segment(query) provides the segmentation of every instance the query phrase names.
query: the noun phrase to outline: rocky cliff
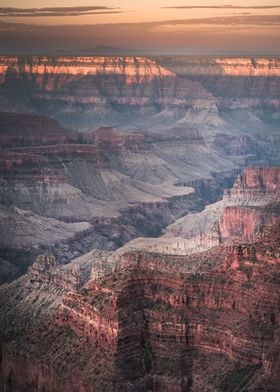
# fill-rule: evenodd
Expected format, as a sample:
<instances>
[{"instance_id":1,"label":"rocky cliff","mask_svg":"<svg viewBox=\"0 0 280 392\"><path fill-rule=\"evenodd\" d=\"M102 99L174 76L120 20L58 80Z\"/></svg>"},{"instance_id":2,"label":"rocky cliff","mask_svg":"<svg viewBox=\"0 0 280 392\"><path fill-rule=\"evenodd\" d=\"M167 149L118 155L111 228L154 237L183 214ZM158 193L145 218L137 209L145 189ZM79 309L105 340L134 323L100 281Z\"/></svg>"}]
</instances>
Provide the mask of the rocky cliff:
<instances>
[{"instance_id":1,"label":"rocky cliff","mask_svg":"<svg viewBox=\"0 0 280 392\"><path fill-rule=\"evenodd\" d=\"M279 381L279 333L280 321L278 313L280 244L279 209L277 203L279 170L275 168L248 168L238 178L232 190L225 193L229 204L225 209L222 201L218 203L222 206L219 222L219 240L235 240L206 251L190 255L174 254L161 249L159 238L158 247L148 252L142 249L131 251L128 246L123 250L107 252L94 250L62 267L51 255L40 255L25 276L0 288L1 352L2 357L0 382L7 391L66 391L73 392L157 390L168 391L204 391L265 390L276 391ZM217 209L215 205L207 207L208 213Z\"/></svg>"},{"instance_id":2,"label":"rocky cliff","mask_svg":"<svg viewBox=\"0 0 280 392\"><path fill-rule=\"evenodd\" d=\"M198 130L188 127L176 127L168 132L156 133L108 127L103 127L87 133L78 134L61 127L55 120L34 114L3 113L0 117L0 142L2 146L0 161L0 203L3 218L0 225L1 234L0 254L3 259L19 267L22 262L22 273L41 251L49 250L64 262L95 249L115 249L137 236L158 236L162 228L187 212L200 210L206 202L214 200L221 194L224 179L231 179L237 170L237 166L216 153L205 141ZM195 195L192 187L184 185L193 180L197 182L196 192L209 181L209 192ZM199 162L195 171L191 170L198 156ZM36 227L36 237L32 233L32 227ZM214 178L214 172L220 179ZM10 224L6 230L8 220Z\"/></svg>"},{"instance_id":3,"label":"rocky cliff","mask_svg":"<svg viewBox=\"0 0 280 392\"><path fill-rule=\"evenodd\" d=\"M234 184L232 189L225 190L223 199L213 204L208 205L205 209L198 213L191 213L179 219L165 229L165 234L157 239L142 238L138 238L126 244L120 251L145 249L152 252L181 255L209 249L214 246L237 239L250 242L254 240L256 234L262 231L266 227L274 224L278 221L280 196L279 183L279 168L249 167L239 176Z\"/></svg>"},{"instance_id":4,"label":"rocky cliff","mask_svg":"<svg viewBox=\"0 0 280 392\"><path fill-rule=\"evenodd\" d=\"M140 57L51 57L21 56L17 57L1 56L0 61L0 102L3 111L18 112L30 112L49 116L59 121L65 128L80 131L92 132L103 126L118 127L135 131L142 130L150 134L167 132L180 127L198 130L203 138L219 152L228 156L237 164L246 165L250 161L255 163L277 165L279 145L277 111L279 107L279 63L278 59L218 58L197 59L185 58L158 58L152 59Z\"/></svg>"},{"instance_id":5,"label":"rocky cliff","mask_svg":"<svg viewBox=\"0 0 280 392\"><path fill-rule=\"evenodd\" d=\"M139 57L59 57L35 56L9 57L1 56L0 61L1 67L0 72L5 75L11 68L19 74L28 74L37 76L39 81L43 79L39 75L51 75L80 76L104 74L107 75L120 75L125 77L127 83L131 83L136 80L141 82L142 80L151 79L164 76L174 76L174 73L160 66L154 61L147 58ZM43 85L48 89L54 88L59 85L56 83L50 86L47 84ZM67 78L63 78L61 83L67 83Z\"/></svg>"},{"instance_id":6,"label":"rocky cliff","mask_svg":"<svg viewBox=\"0 0 280 392\"><path fill-rule=\"evenodd\" d=\"M2 148L11 147L22 147L42 145L53 145L70 143L75 144L78 140L78 135L61 127L56 121L48 117L31 114L17 113L0 113L0 144Z\"/></svg>"},{"instance_id":7,"label":"rocky cliff","mask_svg":"<svg viewBox=\"0 0 280 392\"><path fill-rule=\"evenodd\" d=\"M225 192L225 200L229 203L240 203L238 202L250 203L253 205L261 205L277 203L279 200L279 193L280 173L279 168L255 167L244 169L243 174L238 177L232 189Z\"/></svg>"},{"instance_id":8,"label":"rocky cliff","mask_svg":"<svg viewBox=\"0 0 280 392\"><path fill-rule=\"evenodd\" d=\"M239 390L244 387L248 391L268 389L276 392L279 381L279 352L277 353L279 322L278 311L279 286L277 280L279 269L279 240L280 226L276 225L259 236L253 244L239 244L219 247L210 252L187 257L165 256L143 253L128 253L120 259L116 271L104 278L100 278L75 291L75 285L66 283L66 276L62 280L50 278L60 276L54 271L57 267L52 257L41 257L24 278L2 289L2 294L9 295L9 300L2 302L8 316L1 320L3 334L1 372L2 385L9 391L59 391L62 387L66 391L106 391L159 390L168 391ZM46 293L52 293L53 300L50 304L44 300ZM17 310L7 312L15 302L20 301ZM40 312L34 317L30 311L40 308ZM34 289L39 290L40 295L34 298ZM33 304L30 310L26 306L33 298ZM23 323L29 326L22 331Z\"/></svg>"},{"instance_id":9,"label":"rocky cliff","mask_svg":"<svg viewBox=\"0 0 280 392\"><path fill-rule=\"evenodd\" d=\"M85 129L90 130L98 125L113 125L130 121L127 117L132 115L136 118L145 115L149 116L157 113L167 106L179 107L184 108L188 106L195 107L201 106L210 107L215 103L215 98L198 83L185 80L179 81L174 73L161 66L155 61L147 58L135 57L9 57L0 57L0 76L0 94L3 102L2 107L20 111L25 110L35 111L53 116L68 126L80 130Z\"/></svg>"},{"instance_id":10,"label":"rocky cliff","mask_svg":"<svg viewBox=\"0 0 280 392\"><path fill-rule=\"evenodd\" d=\"M159 59L160 61L172 64L172 68L176 74L197 75L211 75L216 76L220 75L231 76L259 77L263 76L268 77L275 77L280 76L280 61L276 58L269 58L227 57L218 57L214 58L208 57L203 58L181 57L171 57L163 59Z\"/></svg>"},{"instance_id":11,"label":"rocky cliff","mask_svg":"<svg viewBox=\"0 0 280 392\"><path fill-rule=\"evenodd\" d=\"M204 59L198 58L174 57L176 58L162 58L157 61L178 75L198 80L216 95L221 95L225 97L246 98L253 98L252 104L257 103L259 98L263 97L267 104L278 105L279 99L279 91L276 90L279 83L280 69L280 61L276 58L219 58L213 58L209 57ZM262 90L266 79L265 90ZM269 95L267 93L269 88Z\"/></svg>"},{"instance_id":12,"label":"rocky cliff","mask_svg":"<svg viewBox=\"0 0 280 392\"><path fill-rule=\"evenodd\" d=\"M0 387L7 392L182 391L277 391L279 383L279 154L279 63L272 59L175 59L122 58L116 57L2 57L0 76L0 106L7 113L0 114L0 370ZM233 179L243 166L254 166L246 169L221 201L224 187L231 187Z\"/></svg>"},{"instance_id":13,"label":"rocky cliff","mask_svg":"<svg viewBox=\"0 0 280 392\"><path fill-rule=\"evenodd\" d=\"M182 57L178 58L157 58L158 63L175 73L181 78L198 82L208 91L214 95L217 101L218 114L209 113L205 125L209 132L208 137L218 150L230 156L242 156L250 154L254 154L260 165L264 155L271 155L270 165L278 165L273 157L276 153L275 144L279 150L278 123L278 114L280 101L279 88L279 80L280 66L279 59L274 58L213 58L209 57L201 58Z\"/></svg>"}]
</instances>

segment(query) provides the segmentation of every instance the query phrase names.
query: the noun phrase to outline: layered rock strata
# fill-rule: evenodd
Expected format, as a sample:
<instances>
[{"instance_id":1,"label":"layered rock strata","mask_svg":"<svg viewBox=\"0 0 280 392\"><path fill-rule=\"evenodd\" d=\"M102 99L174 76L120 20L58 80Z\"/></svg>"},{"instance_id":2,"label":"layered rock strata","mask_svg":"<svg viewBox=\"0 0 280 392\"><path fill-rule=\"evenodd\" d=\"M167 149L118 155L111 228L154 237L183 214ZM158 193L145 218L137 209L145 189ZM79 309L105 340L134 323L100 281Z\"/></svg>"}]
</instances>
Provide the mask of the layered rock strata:
<instances>
[{"instance_id":1,"label":"layered rock strata","mask_svg":"<svg viewBox=\"0 0 280 392\"><path fill-rule=\"evenodd\" d=\"M60 284L47 277L57 268L52 257L44 257L37 262L27 275L3 290L10 298L4 306L12 306L15 296L13 287L18 287L17 292L33 291L33 287L40 287L41 293L32 306L36 308L40 304L40 312L36 319L30 317L26 307L28 297L23 298L17 312L12 312L1 322L6 325L2 347L2 382L6 389L26 391L58 391L63 387L65 391L118 391L147 390L180 391L225 390L245 388L249 391L268 387L275 392L279 381L279 354L276 350L279 325L278 309L279 289L277 278L279 270L279 240L280 226L276 225L259 236L253 244L239 244L219 247L210 252L186 257L170 256L142 253L128 253L121 258L117 270L106 277L92 281L76 292L73 283L71 291L65 295L59 305L58 300L69 286L63 279ZM55 288L56 302L51 305L42 304L43 291L51 291ZM23 320L29 320L29 328L22 334L18 317L19 311ZM201 366L203 362L213 369L213 373L204 372Z\"/></svg>"},{"instance_id":2,"label":"layered rock strata","mask_svg":"<svg viewBox=\"0 0 280 392\"><path fill-rule=\"evenodd\" d=\"M184 127L173 128L171 133L153 134L147 132L106 127L84 134L76 134L63 128L55 121L47 117L30 114L5 113L0 116L0 141L2 145L0 160L0 209L2 213L0 257L18 267L24 273L28 265L34 261L37 255L45 251L51 252L62 262L66 262L94 249L113 250L137 236L158 236L162 228L188 212L200 210L206 202L214 200L220 195L224 180L232 177L237 168L234 164L219 156L206 144L201 134L195 129ZM191 186L183 185L192 180L196 181L196 192L199 192L200 185L212 191L197 196ZM195 173L190 170L198 156L202 157ZM33 235L32 230L35 226L37 235ZM6 221L11 221L7 231ZM216 180L213 173L221 178Z\"/></svg>"},{"instance_id":3,"label":"layered rock strata","mask_svg":"<svg viewBox=\"0 0 280 392\"><path fill-rule=\"evenodd\" d=\"M126 244L119 252L124 252L128 250L137 250L146 249L146 251L169 254L187 254L208 249L219 244L224 243L237 239L250 242L254 240L256 234L260 232L267 226L275 224L278 220L279 212L280 191L279 186L280 183L279 178L280 168L249 167L238 177L232 189L225 190L223 200L208 206L202 211L198 213L191 213L179 219L165 229L166 233L157 239L138 238Z\"/></svg>"}]
</instances>

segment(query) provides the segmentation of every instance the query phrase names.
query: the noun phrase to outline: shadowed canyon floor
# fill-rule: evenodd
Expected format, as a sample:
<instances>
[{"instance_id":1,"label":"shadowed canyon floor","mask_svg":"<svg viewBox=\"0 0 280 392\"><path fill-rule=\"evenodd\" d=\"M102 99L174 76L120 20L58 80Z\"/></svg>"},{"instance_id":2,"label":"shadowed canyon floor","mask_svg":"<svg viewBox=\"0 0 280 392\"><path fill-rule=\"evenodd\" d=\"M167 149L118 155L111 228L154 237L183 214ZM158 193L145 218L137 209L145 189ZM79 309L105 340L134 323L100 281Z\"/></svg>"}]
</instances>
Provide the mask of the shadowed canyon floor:
<instances>
[{"instance_id":1,"label":"shadowed canyon floor","mask_svg":"<svg viewBox=\"0 0 280 392\"><path fill-rule=\"evenodd\" d=\"M278 59L213 58L72 57L0 56L0 387L6 392L102 392L109 391L220 392L264 391L277 392L280 384L280 285L280 170L279 141L280 65Z\"/></svg>"}]
</instances>

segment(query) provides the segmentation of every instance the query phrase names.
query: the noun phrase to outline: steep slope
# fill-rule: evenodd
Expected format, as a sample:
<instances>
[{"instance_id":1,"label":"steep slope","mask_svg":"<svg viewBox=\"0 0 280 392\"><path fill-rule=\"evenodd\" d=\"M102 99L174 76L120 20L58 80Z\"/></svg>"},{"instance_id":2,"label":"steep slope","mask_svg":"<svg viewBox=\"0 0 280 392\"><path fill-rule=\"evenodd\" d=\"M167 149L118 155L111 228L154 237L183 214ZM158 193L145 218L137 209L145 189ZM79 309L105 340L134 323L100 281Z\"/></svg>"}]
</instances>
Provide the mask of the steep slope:
<instances>
[{"instance_id":1,"label":"steep slope","mask_svg":"<svg viewBox=\"0 0 280 392\"><path fill-rule=\"evenodd\" d=\"M277 112L279 107L279 63L278 59L220 58L158 58L152 59L141 57L72 57L0 56L0 100L2 111L33 112L50 116L58 120L64 127L79 131L91 131L103 126L116 126L130 130L144 130L149 133L172 132L172 129L178 127L198 129L207 143L239 165L246 165L249 161L264 165L278 165L279 133L279 120Z\"/></svg>"},{"instance_id":2,"label":"steep slope","mask_svg":"<svg viewBox=\"0 0 280 392\"><path fill-rule=\"evenodd\" d=\"M7 392L19 392L174 391L276 391L279 384L279 234L279 167L255 167L247 169L218 203L207 206L221 198L223 189L232 185L232 178L248 163L279 166L279 65L277 60L220 59L191 60L187 59L154 59L135 57L2 57L0 61L0 106L6 113L0 114L0 327L0 386Z\"/></svg>"},{"instance_id":3,"label":"steep slope","mask_svg":"<svg viewBox=\"0 0 280 392\"><path fill-rule=\"evenodd\" d=\"M43 251L47 250L64 262L88 252L92 249L115 249L136 236L157 236L166 225L190 211L199 211L208 201L215 200L221 193L224 180L231 179L237 168L233 163L219 156L208 146L197 130L182 127L173 129L171 134L166 132L154 135L141 131L122 130L117 128L104 127L92 132L81 134L76 134L63 128L55 121L46 117L30 114L3 113L0 117L0 140L2 147L0 161L0 206L4 213L1 227L2 239L0 246L0 254L3 259L17 266L24 260L22 271ZM195 188L198 193L201 186L211 189L211 193L196 195L191 185L193 181L197 181ZM11 221L10 232L6 230L6 221ZM71 223L76 225L75 233L69 229ZM56 233L50 242L49 231ZM38 231L36 236L31 235L33 229ZM194 170L194 164L199 156L199 162ZM6 234L12 232L12 236Z\"/></svg>"},{"instance_id":4,"label":"steep slope","mask_svg":"<svg viewBox=\"0 0 280 392\"><path fill-rule=\"evenodd\" d=\"M167 254L175 254L182 255L204 250L209 249L220 244L237 239L250 242L254 240L256 234L261 231L267 226L275 224L278 219L280 208L279 204L280 200L280 168L249 167L238 177L232 189L225 190L223 199L213 204L208 205L204 210L198 213L190 213L175 222L167 227L164 235L156 239L138 238L126 244L119 252L124 252L128 250L138 250L145 249L148 251Z\"/></svg>"},{"instance_id":5,"label":"steep slope","mask_svg":"<svg viewBox=\"0 0 280 392\"><path fill-rule=\"evenodd\" d=\"M78 142L79 138L78 135L61 127L56 121L47 117L32 114L16 113L4 113L0 112L0 146L4 148L9 147L22 147L40 145L49 145L70 143L74 144Z\"/></svg>"},{"instance_id":6,"label":"steep slope","mask_svg":"<svg viewBox=\"0 0 280 392\"><path fill-rule=\"evenodd\" d=\"M113 125L131 122L132 116L137 118L156 114L167 105L184 108L188 106L194 107L203 105L208 107L215 103L215 99L198 83L183 80L179 81L175 74L157 64L154 60L140 57L0 57L0 71L1 79L0 92L3 102L2 107L8 110L28 110L46 113L60 120L63 124L79 130L95 128L99 125Z\"/></svg>"},{"instance_id":7,"label":"steep slope","mask_svg":"<svg viewBox=\"0 0 280 392\"><path fill-rule=\"evenodd\" d=\"M271 165L278 165L279 137L279 110L280 100L279 87L280 63L278 58L207 58L176 57L174 58L160 58L156 61L166 68L175 73L181 78L198 82L215 96L220 120L217 124L218 132L215 132L213 128L205 124L205 132L217 150L230 156L254 154L253 160L257 160L261 165L264 157L269 160Z\"/></svg>"},{"instance_id":8,"label":"steep slope","mask_svg":"<svg viewBox=\"0 0 280 392\"><path fill-rule=\"evenodd\" d=\"M158 62L171 71L180 76L198 80L210 91L217 97L252 99L251 104L256 106L260 104L264 104L279 107L279 88L278 90L280 71L280 60L276 58L229 58L225 57L221 58L213 58L209 57L201 58L179 57L167 58L158 58ZM224 100L224 105L231 101ZM259 101L263 98L263 102Z\"/></svg>"},{"instance_id":9,"label":"steep slope","mask_svg":"<svg viewBox=\"0 0 280 392\"><path fill-rule=\"evenodd\" d=\"M74 265L70 275L61 272L51 256L41 256L25 276L1 289L1 320L2 342L1 383L7 391L60 391L119 391L152 390L173 391L236 390L268 390L276 392L279 381L279 316L279 251L280 229L279 224L265 231L253 244L239 244L218 247L207 253L182 257L143 253L129 253L120 258L117 270L103 278L92 281L79 290L81 271Z\"/></svg>"}]
</instances>

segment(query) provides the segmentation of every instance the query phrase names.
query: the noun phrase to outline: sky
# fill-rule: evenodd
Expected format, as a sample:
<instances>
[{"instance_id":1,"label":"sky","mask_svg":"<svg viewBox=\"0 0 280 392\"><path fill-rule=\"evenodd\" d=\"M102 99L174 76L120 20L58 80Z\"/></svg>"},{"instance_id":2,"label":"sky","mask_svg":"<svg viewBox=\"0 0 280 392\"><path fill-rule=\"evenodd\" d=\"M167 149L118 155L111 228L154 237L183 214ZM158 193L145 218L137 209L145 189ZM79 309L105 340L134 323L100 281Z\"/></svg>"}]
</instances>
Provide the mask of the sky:
<instances>
[{"instance_id":1,"label":"sky","mask_svg":"<svg viewBox=\"0 0 280 392\"><path fill-rule=\"evenodd\" d=\"M77 7L77 0L0 0L0 52L46 52L79 51L90 52L97 47L102 51L104 47L122 48L124 52L144 54L256 54L280 54L280 0L203 0L80 0Z\"/></svg>"}]
</instances>

